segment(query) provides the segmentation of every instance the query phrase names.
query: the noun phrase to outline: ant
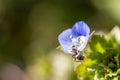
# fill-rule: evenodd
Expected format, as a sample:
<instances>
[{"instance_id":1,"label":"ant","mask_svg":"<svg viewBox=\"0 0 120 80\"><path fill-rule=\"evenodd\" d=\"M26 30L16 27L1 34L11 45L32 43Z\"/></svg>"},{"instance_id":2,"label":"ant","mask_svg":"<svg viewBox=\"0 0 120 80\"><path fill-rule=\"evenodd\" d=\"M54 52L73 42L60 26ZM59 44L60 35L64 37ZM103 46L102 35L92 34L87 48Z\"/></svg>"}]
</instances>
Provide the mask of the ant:
<instances>
[{"instance_id":1,"label":"ant","mask_svg":"<svg viewBox=\"0 0 120 80\"><path fill-rule=\"evenodd\" d=\"M77 59L78 60L84 60L84 56L80 54L79 55L80 51L78 51L75 47L75 45L72 46L72 51L74 54L72 56L77 63ZM78 61L78 62L79 62L80 61Z\"/></svg>"}]
</instances>

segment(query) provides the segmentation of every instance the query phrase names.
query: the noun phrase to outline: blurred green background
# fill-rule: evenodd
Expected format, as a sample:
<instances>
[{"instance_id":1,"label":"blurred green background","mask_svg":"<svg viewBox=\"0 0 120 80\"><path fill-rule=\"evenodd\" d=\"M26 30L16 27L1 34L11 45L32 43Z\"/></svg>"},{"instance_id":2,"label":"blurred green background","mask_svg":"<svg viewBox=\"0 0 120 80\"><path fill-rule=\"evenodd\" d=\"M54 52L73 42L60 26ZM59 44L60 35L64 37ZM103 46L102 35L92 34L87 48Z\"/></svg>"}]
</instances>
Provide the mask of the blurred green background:
<instances>
[{"instance_id":1,"label":"blurred green background","mask_svg":"<svg viewBox=\"0 0 120 80\"><path fill-rule=\"evenodd\" d=\"M75 72L74 71L74 65L71 56L67 55L62 52L59 51L55 49L59 44L57 38L57 37L64 29L72 27L74 23L78 21L83 20L90 26L91 30L101 31L108 32L116 25L120 25L120 1L118 0L66 0L0 0L0 66L2 66L7 63L15 64L31 79L28 80L79 80Z\"/></svg>"}]
</instances>

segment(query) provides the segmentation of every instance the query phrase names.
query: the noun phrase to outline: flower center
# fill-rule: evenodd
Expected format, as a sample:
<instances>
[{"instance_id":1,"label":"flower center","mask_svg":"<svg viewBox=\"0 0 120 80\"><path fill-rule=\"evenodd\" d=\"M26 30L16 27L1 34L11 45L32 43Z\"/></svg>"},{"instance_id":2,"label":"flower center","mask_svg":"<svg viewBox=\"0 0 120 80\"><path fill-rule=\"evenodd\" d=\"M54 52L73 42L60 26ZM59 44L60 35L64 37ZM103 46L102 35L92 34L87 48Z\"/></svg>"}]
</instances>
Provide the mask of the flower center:
<instances>
[{"instance_id":1,"label":"flower center","mask_svg":"<svg viewBox=\"0 0 120 80\"><path fill-rule=\"evenodd\" d=\"M70 37L72 41L73 45L72 50L73 48L79 51L81 47L82 48L84 46L85 42L85 36L81 36L73 38L75 37L71 36Z\"/></svg>"}]
</instances>

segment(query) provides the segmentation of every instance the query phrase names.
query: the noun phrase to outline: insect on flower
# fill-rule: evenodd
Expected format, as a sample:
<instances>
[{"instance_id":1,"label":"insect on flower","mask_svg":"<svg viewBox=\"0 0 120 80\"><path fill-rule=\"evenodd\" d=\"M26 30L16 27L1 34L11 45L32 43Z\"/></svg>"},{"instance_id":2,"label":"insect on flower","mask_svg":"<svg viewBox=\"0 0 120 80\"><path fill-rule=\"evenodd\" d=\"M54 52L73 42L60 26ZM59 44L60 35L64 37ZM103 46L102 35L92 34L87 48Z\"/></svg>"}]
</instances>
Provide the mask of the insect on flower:
<instances>
[{"instance_id":1,"label":"insect on flower","mask_svg":"<svg viewBox=\"0 0 120 80\"><path fill-rule=\"evenodd\" d=\"M82 54L83 51L86 46L91 35L90 33L90 29L88 25L83 21L78 21L80 22L76 22L73 26L74 27L65 30L58 36L58 40L60 44L64 51L64 53L72 54L73 56L72 57L76 60L74 61L79 60L83 60L84 58L84 54Z\"/></svg>"}]
</instances>

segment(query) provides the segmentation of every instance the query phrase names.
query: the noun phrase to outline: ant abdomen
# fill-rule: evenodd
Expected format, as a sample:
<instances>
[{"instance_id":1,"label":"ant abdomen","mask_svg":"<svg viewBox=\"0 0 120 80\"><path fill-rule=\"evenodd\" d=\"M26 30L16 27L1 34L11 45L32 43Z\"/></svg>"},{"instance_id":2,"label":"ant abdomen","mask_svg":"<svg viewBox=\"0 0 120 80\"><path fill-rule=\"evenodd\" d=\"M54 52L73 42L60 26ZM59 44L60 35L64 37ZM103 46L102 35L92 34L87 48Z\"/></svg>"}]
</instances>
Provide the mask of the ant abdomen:
<instances>
[{"instance_id":1,"label":"ant abdomen","mask_svg":"<svg viewBox=\"0 0 120 80\"><path fill-rule=\"evenodd\" d=\"M84 60L84 56L82 55L78 55L76 58L79 60Z\"/></svg>"}]
</instances>

